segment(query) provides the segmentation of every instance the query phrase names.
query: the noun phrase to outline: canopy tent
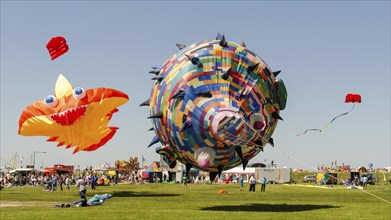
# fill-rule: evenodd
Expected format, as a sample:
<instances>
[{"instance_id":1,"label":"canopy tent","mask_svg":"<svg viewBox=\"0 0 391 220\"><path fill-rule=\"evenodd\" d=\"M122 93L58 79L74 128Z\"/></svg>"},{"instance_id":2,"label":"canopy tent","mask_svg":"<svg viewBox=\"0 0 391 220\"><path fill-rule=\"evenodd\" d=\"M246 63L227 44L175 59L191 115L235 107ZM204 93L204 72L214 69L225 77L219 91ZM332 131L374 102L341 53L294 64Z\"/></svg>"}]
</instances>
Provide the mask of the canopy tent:
<instances>
[{"instance_id":1,"label":"canopy tent","mask_svg":"<svg viewBox=\"0 0 391 220\"><path fill-rule=\"evenodd\" d=\"M104 163L99 167L100 169L105 171L109 170L110 166L108 163L109 162L106 162Z\"/></svg>"},{"instance_id":2,"label":"canopy tent","mask_svg":"<svg viewBox=\"0 0 391 220\"><path fill-rule=\"evenodd\" d=\"M326 169L324 169L316 174L316 182L319 184L324 183L322 184L329 185L336 185L338 182L338 174L331 171L331 170L324 168Z\"/></svg>"},{"instance_id":3,"label":"canopy tent","mask_svg":"<svg viewBox=\"0 0 391 220\"><path fill-rule=\"evenodd\" d=\"M157 172L163 172L161 171L157 168L153 166L150 166L144 170L143 169L143 173L146 172L146 173Z\"/></svg>"},{"instance_id":4,"label":"canopy tent","mask_svg":"<svg viewBox=\"0 0 391 220\"><path fill-rule=\"evenodd\" d=\"M333 172L327 172L326 171L324 180L325 184L330 185L330 184L335 185L339 184L338 183L338 174Z\"/></svg>"},{"instance_id":5,"label":"canopy tent","mask_svg":"<svg viewBox=\"0 0 391 220\"><path fill-rule=\"evenodd\" d=\"M142 177L143 179L147 179L150 183L155 182L162 182L162 172L158 167L157 163L155 162L152 163L152 164L145 168L142 172Z\"/></svg>"}]
</instances>

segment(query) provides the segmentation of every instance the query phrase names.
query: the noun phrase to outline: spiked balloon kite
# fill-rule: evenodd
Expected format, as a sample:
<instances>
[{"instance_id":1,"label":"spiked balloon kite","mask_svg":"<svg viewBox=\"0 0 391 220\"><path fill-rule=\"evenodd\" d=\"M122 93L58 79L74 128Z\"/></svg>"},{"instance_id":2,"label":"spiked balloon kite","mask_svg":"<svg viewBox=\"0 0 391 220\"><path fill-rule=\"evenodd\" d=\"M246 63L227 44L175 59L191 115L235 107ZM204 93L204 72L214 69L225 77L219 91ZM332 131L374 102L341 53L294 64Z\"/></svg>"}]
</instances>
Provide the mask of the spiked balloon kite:
<instances>
[{"instance_id":1,"label":"spiked balloon kite","mask_svg":"<svg viewBox=\"0 0 391 220\"><path fill-rule=\"evenodd\" d=\"M118 111L117 107L124 104L128 101L128 95L118 90L107 88L98 88L86 90L79 87L73 88L67 79L61 74L56 82L54 95L47 96L44 100L38 101L26 107L20 116L18 134L25 136L49 136L48 141L58 142L58 146L64 145L68 148L75 147L74 152L83 151L93 151L99 148L108 142L116 133L117 127L109 127L107 126L114 113Z\"/></svg>"},{"instance_id":2,"label":"spiked balloon kite","mask_svg":"<svg viewBox=\"0 0 391 220\"><path fill-rule=\"evenodd\" d=\"M273 72L261 58L243 44L226 41L225 36L219 34L216 40L209 40L192 44L188 46L177 46L180 50L160 66L152 71L156 75L153 79L155 82L149 99L139 106L149 106L151 119L156 136L149 145L161 143L156 152L164 156L164 159L170 167L174 167L177 160L185 164L187 173L193 167L210 172L211 179L224 170L243 164L244 169L249 160L262 151L267 143L273 144L272 135L278 120L282 120L279 114L285 108L287 97L286 89L282 80L275 78L280 71Z\"/></svg>"}]
</instances>

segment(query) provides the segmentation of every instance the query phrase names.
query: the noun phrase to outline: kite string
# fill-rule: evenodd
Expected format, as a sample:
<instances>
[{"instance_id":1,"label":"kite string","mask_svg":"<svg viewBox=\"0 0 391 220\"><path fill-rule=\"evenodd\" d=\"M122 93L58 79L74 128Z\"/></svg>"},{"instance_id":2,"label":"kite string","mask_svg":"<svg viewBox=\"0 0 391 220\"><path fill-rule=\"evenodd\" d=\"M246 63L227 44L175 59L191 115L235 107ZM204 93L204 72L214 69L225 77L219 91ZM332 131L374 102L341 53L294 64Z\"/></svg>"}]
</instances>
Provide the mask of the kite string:
<instances>
[{"instance_id":1,"label":"kite string","mask_svg":"<svg viewBox=\"0 0 391 220\"><path fill-rule=\"evenodd\" d=\"M312 168L316 170L316 168L310 164L309 164L298 159L294 157L293 156L286 153L275 147L272 148L274 149L283 155L287 155L288 158L291 158L300 163L307 166ZM372 196L389 204L391 204L391 201L386 200L376 195L365 190L361 190L359 191L364 192ZM330 177L333 178L339 181L341 181L342 180L336 177L332 176Z\"/></svg>"},{"instance_id":2,"label":"kite string","mask_svg":"<svg viewBox=\"0 0 391 220\"><path fill-rule=\"evenodd\" d=\"M293 156L286 153L275 147L272 148L277 151L283 155L294 160L315 170L317 170L318 169L314 166L301 160L300 160ZM366 193L387 203L390 204L391 204L391 202L380 197L369 192L364 190L359 190ZM341 181L342 180L336 177L332 176L331 177L339 181ZM265 138L261 137L260 137L264 142ZM253 132L246 131L246 134L247 132L249 134ZM233 136L235 135L230 135ZM254 142L253 144L255 144Z\"/></svg>"}]
</instances>

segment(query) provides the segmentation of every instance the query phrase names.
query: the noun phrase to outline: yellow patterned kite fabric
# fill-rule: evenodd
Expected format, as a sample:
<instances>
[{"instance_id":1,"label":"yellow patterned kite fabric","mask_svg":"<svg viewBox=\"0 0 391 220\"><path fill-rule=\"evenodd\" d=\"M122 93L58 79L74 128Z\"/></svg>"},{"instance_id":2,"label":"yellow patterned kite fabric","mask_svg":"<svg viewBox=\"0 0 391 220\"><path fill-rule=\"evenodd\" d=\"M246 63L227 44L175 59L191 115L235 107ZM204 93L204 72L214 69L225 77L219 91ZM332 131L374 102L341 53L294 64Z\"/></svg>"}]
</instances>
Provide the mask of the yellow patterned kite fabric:
<instances>
[{"instance_id":1,"label":"yellow patterned kite fabric","mask_svg":"<svg viewBox=\"0 0 391 220\"><path fill-rule=\"evenodd\" d=\"M107 126L114 113L118 112L118 107L124 104L129 100L128 95L120 91L109 88L98 88L85 90L79 87L73 88L67 79L61 74L57 80L55 88L55 94L48 96L44 99L31 104L24 109L19 120L19 127L18 134L25 136L49 136L47 141L58 142L57 146L66 146L66 148L75 147L73 153L80 151L93 151L99 148L105 144L113 137L117 130L117 127Z\"/></svg>"}]
</instances>

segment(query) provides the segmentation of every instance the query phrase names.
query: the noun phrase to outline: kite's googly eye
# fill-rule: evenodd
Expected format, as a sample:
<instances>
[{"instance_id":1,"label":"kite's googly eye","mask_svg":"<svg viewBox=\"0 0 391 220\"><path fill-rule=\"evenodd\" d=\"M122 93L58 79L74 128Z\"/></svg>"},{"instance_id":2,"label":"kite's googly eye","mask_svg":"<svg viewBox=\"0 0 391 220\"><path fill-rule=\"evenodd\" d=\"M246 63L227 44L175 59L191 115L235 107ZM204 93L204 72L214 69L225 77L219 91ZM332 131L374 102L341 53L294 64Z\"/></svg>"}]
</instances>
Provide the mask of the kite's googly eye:
<instances>
[{"instance_id":1,"label":"kite's googly eye","mask_svg":"<svg viewBox=\"0 0 391 220\"><path fill-rule=\"evenodd\" d=\"M75 89L74 87L73 94L74 98L78 100L79 100L85 97L86 93L85 95L85 91L84 89L80 87L76 87Z\"/></svg>"},{"instance_id":2,"label":"kite's googly eye","mask_svg":"<svg viewBox=\"0 0 391 220\"><path fill-rule=\"evenodd\" d=\"M52 95L47 95L49 96L45 97L44 102L47 107L52 108L56 106L57 106L58 102L57 98Z\"/></svg>"},{"instance_id":3,"label":"kite's googly eye","mask_svg":"<svg viewBox=\"0 0 391 220\"><path fill-rule=\"evenodd\" d=\"M253 128L258 131L262 131L265 127L265 123L266 125L264 118L262 114L253 114L250 118L250 123Z\"/></svg>"}]
</instances>

